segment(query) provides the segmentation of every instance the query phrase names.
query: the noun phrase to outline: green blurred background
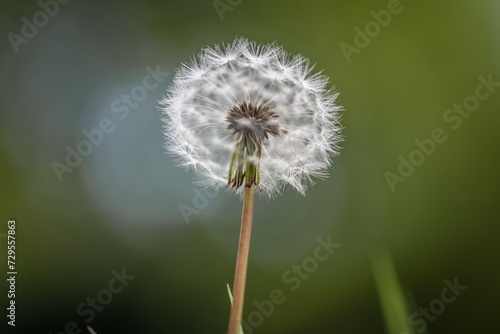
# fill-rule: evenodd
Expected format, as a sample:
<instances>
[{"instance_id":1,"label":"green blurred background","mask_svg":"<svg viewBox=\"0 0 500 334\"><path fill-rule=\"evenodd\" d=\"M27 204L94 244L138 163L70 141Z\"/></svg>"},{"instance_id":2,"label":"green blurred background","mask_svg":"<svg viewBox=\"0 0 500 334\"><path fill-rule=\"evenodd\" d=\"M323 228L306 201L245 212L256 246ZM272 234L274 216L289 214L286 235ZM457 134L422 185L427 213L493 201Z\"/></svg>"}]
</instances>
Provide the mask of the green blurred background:
<instances>
[{"instance_id":1,"label":"green blurred background","mask_svg":"<svg viewBox=\"0 0 500 334\"><path fill-rule=\"evenodd\" d=\"M34 1L2 1L0 61L0 192L1 290L2 309L7 306L5 272L7 220L17 221L17 327L11 328L2 311L2 333L64 333L68 322L74 321L83 334L88 317L77 314L77 305L99 294L103 299L114 269L136 277L89 322L97 333L225 333L229 312L226 283L232 283L240 218L241 203L238 197L223 191L205 201L196 196L191 174L177 167L164 152L157 100L164 94L176 68L204 46L233 41L235 36L245 36L259 43L277 42L290 52L304 54L329 76L341 95L344 135L342 154L335 159L330 179L318 182L305 199L291 190L273 201L257 200L246 297L245 321L261 322L254 333L421 333L473 333L498 331L499 267L499 158L500 90L492 92L456 130L442 118L448 109L475 94L479 76L500 82L500 1L402 1L389 24L377 31L372 12L393 7L392 1L305 1L221 0L227 7L221 18L212 0L168 1L73 1L59 5L57 12L44 23L43 6ZM378 297L386 291L375 283L371 258L381 246L391 253L401 286L391 277L386 280L402 291L407 308L406 318L440 299L447 279L468 287L431 320L400 332L384 322L384 312ZM417 148L415 140L429 138L436 127L444 130L448 138L406 178L391 189L384 172L398 173L399 155L407 159ZM110 119L114 127L71 172L64 173L60 181L53 170L54 161L64 164L68 146L74 149L85 138L81 131L97 129L102 119ZM341 246L302 280L294 292L281 275L313 255L318 239L329 237ZM128 107L129 114L114 112L123 94L139 93L145 76L156 68L169 73L158 77L157 86ZM271 315L247 319L257 309L253 301L267 300L274 289L282 290L287 301L275 307ZM340 46L343 42L355 46L356 26L363 31L367 23L373 30L368 44L346 58ZM40 25L35 35L14 47L11 32L22 38L23 17L32 23L34 14ZM202 208L186 222L178 208L183 205Z\"/></svg>"}]
</instances>

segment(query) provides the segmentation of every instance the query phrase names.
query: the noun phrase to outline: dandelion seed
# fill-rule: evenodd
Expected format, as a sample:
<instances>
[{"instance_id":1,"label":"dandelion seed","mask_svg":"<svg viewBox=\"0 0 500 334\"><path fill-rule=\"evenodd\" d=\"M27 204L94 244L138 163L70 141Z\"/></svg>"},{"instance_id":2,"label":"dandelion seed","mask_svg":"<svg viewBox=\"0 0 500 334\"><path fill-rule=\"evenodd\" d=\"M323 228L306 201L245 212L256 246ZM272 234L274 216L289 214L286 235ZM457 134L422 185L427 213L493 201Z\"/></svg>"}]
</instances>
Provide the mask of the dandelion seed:
<instances>
[{"instance_id":1,"label":"dandelion seed","mask_svg":"<svg viewBox=\"0 0 500 334\"><path fill-rule=\"evenodd\" d=\"M183 166L194 169L203 185L232 188L241 193L245 187L257 186L265 195L271 197L282 192L287 185L304 195L314 180L327 178L332 156L338 154L340 137L339 111L341 107L337 103L337 94L332 90L326 88L329 79L320 74L310 74L313 68L307 59L300 55L291 57L277 44L259 45L242 38L238 38L232 43L221 47L205 48L189 63L183 65L177 72L167 95L161 100L167 151Z\"/></svg>"}]
</instances>

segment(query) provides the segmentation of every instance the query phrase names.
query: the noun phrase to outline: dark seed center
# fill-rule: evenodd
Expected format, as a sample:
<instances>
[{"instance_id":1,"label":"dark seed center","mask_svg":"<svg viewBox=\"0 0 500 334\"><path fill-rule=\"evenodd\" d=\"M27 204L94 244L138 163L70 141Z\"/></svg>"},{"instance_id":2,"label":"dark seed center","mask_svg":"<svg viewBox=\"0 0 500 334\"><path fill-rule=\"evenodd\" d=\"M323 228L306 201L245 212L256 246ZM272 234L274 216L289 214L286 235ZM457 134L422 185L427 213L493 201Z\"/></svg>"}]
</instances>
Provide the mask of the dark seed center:
<instances>
[{"instance_id":1,"label":"dark seed center","mask_svg":"<svg viewBox=\"0 0 500 334\"><path fill-rule=\"evenodd\" d=\"M276 122L276 120L279 116L266 105L253 106L253 104L245 102L237 106L233 106L226 118L228 124L227 128L235 133L246 131L250 134L252 134L259 139L268 138L268 134L275 136L279 136L279 126Z\"/></svg>"},{"instance_id":2,"label":"dark seed center","mask_svg":"<svg viewBox=\"0 0 500 334\"><path fill-rule=\"evenodd\" d=\"M260 187L260 160L264 143L264 140L268 139L268 135L277 136L281 133L276 120L279 116L266 105L255 106L250 103L245 102L232 108L226 117L228 124L227 129L232 130L236 136L235 148L230 161L228 173L228 185L234 188L238 188L242 186L249 187L253 185Z\"/></svg>"}]
</instances>

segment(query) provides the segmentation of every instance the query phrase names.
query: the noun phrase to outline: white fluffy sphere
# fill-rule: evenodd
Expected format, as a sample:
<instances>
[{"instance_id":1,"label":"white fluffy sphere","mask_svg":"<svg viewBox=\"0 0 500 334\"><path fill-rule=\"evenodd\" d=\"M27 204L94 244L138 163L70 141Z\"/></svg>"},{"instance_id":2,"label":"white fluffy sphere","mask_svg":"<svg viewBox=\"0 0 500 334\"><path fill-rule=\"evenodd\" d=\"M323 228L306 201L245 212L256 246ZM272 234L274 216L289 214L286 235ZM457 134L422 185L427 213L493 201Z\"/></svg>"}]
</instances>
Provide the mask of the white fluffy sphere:
<instances>
[{"instance_id":1,"label":"white fluffy sphere","mask_svg":"<svg viewBox=\"0 0 500 334\"><path fill-rule=\"evenodd\" d=\"M288 185L304 195L315 178L327 178L332 156L338 154L338 144L341 139L338 111L342 108L336 103L338 94L327 88L328 78L319 74L311 74L312 67L307 59L300 55L291 57L281 47L274 44L260 45L238 37L232 44L205 48L190 63L184 64L177 72L168 93L161 101L167 150L179 164L194 169L202 185L217 187L231 187L241 193L242 185L234 175L240 166L243 172L239 177L246 178L242 186L256 185L269 197L279 194ZM253 178L249 179L249 170L254 171Z\"/></svg>"}]
</instances>

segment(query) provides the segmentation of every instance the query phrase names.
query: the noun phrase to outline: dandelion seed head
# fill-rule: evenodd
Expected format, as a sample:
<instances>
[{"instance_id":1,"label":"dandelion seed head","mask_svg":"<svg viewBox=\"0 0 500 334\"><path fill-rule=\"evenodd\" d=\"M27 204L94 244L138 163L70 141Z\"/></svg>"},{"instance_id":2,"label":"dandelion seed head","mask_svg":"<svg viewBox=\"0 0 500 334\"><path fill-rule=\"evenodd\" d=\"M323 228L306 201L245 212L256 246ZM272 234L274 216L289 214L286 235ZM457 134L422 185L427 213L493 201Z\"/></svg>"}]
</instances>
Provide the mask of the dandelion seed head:
<instances>
[{"instance_id":1,"label":"dandelion seed head","mask_svg":"<svg viewBox=\"0 0 500 334\"><path fill-rule=\"evenodd\" d=\"M303 55L290 56L277 44L258 45L243 38L238 38L233 42L227 45L204 48L196 57L179 68L166 95L161 101L167 152L172 155L178 164L193 169L197 174L202 185L233 188L240 193L245 186L257 185L265 195L272 197L282 192L288 185L304 195L315 179L327 178L332 156L339 154L340 133L338 95L333 89L327 89L328 78L320 73L311 74L313 68Z\"/></svg>"}]
</instances>

